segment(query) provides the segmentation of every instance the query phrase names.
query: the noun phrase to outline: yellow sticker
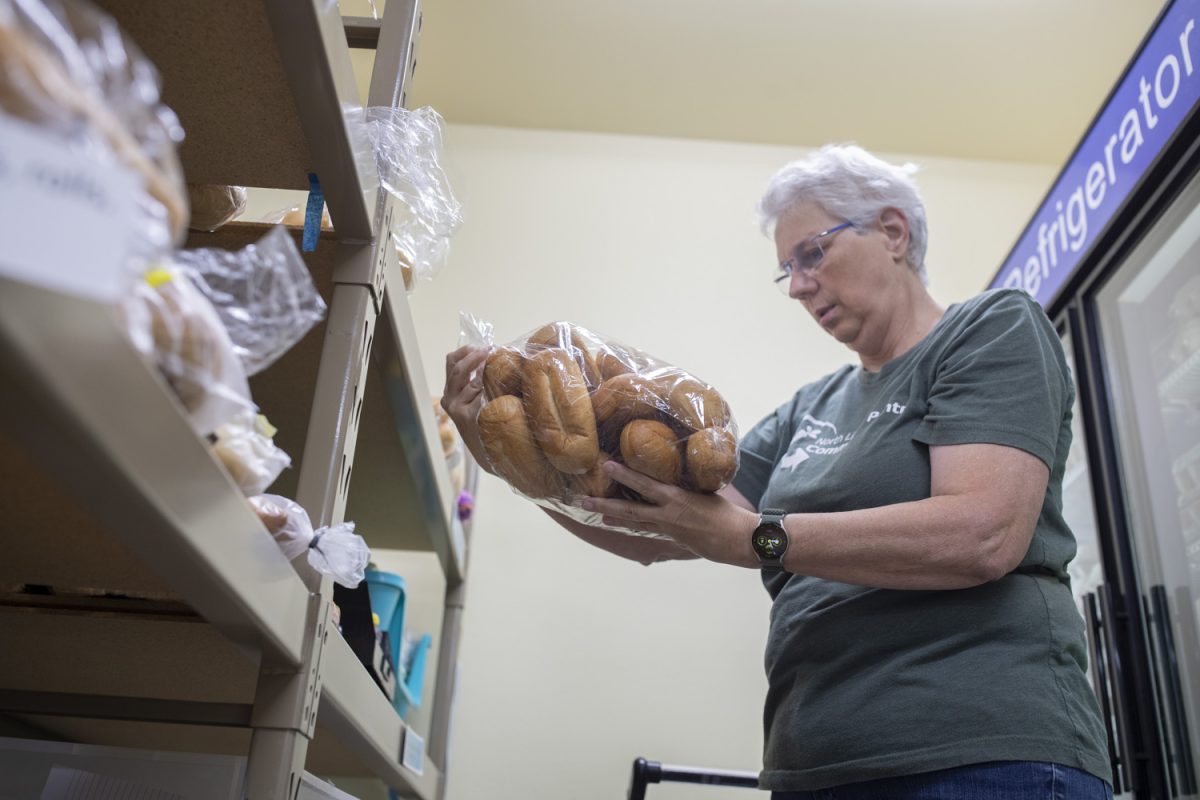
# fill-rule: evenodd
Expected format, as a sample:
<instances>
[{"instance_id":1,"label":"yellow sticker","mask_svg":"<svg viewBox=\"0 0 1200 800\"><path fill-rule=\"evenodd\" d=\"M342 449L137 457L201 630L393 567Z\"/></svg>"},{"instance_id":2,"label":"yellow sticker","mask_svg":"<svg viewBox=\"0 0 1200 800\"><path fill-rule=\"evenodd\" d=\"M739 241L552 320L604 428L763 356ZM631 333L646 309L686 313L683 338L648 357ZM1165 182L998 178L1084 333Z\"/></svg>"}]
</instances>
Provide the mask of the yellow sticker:
<instances>
[{"instance_id":1,"label":"yellow sticker","mask_svg":"<svg viewBox=\"0 0 1200 800\"><path fill-rule=\"evenodd\" d=\"M173 280L173 275L169 270L160 267L147 271L144 276L144 280L154 289L164 284Z\"/></svg>"}]
</instances>

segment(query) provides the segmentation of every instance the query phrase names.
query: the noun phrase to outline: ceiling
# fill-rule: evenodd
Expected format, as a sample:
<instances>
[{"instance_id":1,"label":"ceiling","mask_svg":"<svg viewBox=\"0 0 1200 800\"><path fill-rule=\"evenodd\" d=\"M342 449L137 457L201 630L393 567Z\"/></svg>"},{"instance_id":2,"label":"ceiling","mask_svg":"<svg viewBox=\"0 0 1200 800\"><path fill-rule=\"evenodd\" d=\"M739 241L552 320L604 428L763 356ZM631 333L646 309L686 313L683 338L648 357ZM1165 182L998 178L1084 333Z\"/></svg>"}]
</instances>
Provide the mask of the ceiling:
<instances>
[{"instance_id":1,"label":"ceiling","mask_svg":"<svg viewBox=\"0 0 1200 800\"><path fill-rule=\"evenodd\" d=\"M882 152L1059 164L1066 159L1158 13L1159 0L627 0L422 0L424 22L408 106L433 105L451 123L810 146L830 141L853 141ZM362 0L343 0L343 13L350 14Z\"/></svg>"}]
</instances>

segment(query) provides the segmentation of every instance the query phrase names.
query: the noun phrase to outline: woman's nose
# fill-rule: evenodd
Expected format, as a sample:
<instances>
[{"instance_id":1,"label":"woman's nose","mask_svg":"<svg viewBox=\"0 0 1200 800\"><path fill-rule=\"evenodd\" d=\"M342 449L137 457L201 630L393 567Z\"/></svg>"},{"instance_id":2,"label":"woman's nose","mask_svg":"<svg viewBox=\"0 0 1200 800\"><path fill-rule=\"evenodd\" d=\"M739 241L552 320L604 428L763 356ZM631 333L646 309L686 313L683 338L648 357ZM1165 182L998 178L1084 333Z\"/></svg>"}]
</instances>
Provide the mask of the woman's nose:
<instances>
[{"instance_id":1,"label":"woman's nose","mask_svg":"<svg viewBox=\"0 0 1200 800\"><path fill-rule=\"evenodd\" d=\"M806 271L798 270L794 270L790 273L789 280L789 288L788 295L793 299L802 300L810 296L816 290L818 285L814 277Z\"/></svg>"}]
</instances>

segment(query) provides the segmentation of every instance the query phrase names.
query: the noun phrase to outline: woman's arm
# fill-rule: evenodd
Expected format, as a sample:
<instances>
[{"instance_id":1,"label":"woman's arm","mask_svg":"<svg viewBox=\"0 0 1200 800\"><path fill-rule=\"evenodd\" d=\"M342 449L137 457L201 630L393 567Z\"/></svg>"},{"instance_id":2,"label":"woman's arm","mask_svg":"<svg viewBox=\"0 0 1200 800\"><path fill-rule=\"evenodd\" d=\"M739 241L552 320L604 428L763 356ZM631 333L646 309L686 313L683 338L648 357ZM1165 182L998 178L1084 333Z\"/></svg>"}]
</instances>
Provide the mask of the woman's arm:
<instances>
[{"instance_id":1,"label":"woman's arm","mask_svg":"<svg viewBox=\"0 0 1200 800\"><path fill-rule=\"evenodd\" d=\"M1002 577L1017 566L1028 549L1045 494L1049 471L1041 460L1019 449L989 444L930 446L932 491L928 499L848 512L788 515L783 523L790 540L783 567L790 572L867 586L902 589L947 589L971 587ZM689 493L614 464L610 468L612 476L652 502L642 503L591 498L584 505L605 514L605 521L665 533L702 558L752 568L760 566L749 542L759 519L757 513L724 497Z\"/></svg>"}]
</instances>

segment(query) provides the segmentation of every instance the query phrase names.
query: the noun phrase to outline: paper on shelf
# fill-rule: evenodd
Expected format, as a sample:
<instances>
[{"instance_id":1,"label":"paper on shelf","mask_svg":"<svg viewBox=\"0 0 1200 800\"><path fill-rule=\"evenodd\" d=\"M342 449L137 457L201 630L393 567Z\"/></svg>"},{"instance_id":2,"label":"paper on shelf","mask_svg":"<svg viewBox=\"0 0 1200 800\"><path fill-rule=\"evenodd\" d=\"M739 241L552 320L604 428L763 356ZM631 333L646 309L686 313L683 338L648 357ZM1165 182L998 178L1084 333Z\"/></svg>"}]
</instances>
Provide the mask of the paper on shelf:
<instances>
[{"instance_id":1,"label":"paper on shelf","mask_svg":"<svg viewBox=\"0 0 1200 800\"><path fill-rule=\"evenodd\" d=\"M0 275L61 292L111 303L128 292L136 277L129 264L130 245L135 235L137 179L130 171L114 165L94 162L39 129L0 113L0 252Z\"/></svg>"}]
</instances>

